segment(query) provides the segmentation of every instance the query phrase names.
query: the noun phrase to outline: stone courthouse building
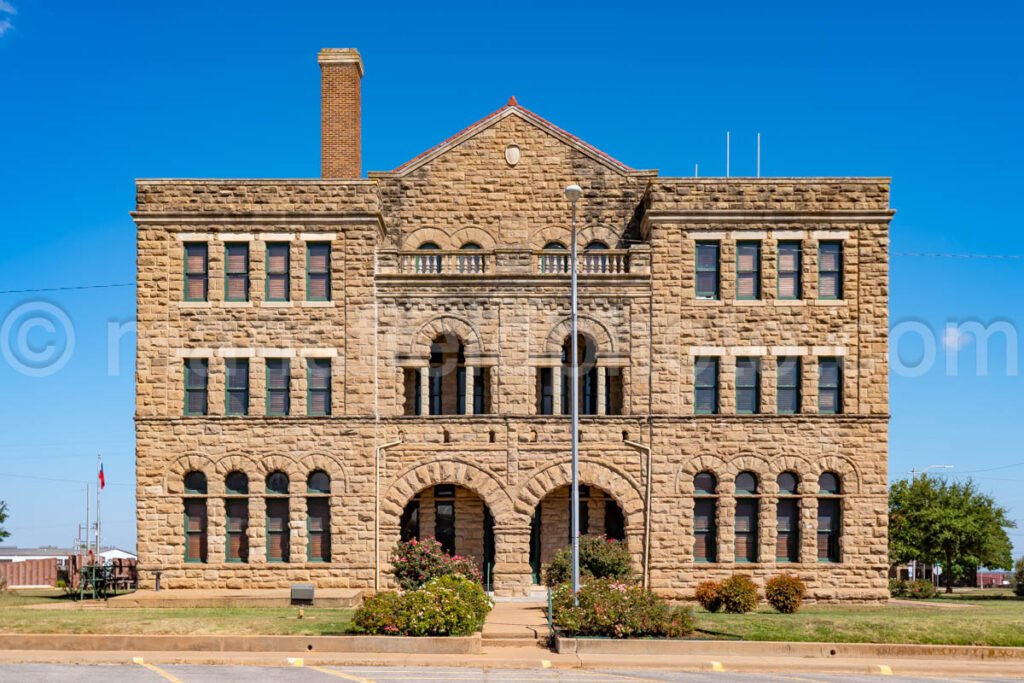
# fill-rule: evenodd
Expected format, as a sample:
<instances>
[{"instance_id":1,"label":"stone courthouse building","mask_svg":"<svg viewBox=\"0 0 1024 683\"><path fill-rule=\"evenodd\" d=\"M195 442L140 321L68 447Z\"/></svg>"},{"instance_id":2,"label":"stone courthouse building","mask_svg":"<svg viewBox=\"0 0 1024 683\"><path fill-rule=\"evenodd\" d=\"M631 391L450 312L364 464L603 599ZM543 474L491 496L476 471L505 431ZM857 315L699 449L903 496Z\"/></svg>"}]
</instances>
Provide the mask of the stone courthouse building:
<instances>
[{"instance_id":1,"label":"stone courthouse building","mask_svg":"<svg viewBox=\"0 0 1024 683\"><path fill-rule=\"evenodd\" d=\"M581 530L624 540L645 583L667 595L688 596L699 581L743 571L759 582L784 571L801 575L816 599L880 599L887 596L887 328L889 181L882 178L674 178L628 167L513 101L392 171L362 173L360 154L360 55L353 49L328 49L319 54L322 83L322 177L313 179L138 180L135 218L138 228L137 485L140 580L150 588L159 569L164 588L277 587L308 580L320 587L388 588L389 556L399 538L436 536L450 551L475 557L498 595L526 594L556 550L569 542L569 255L571 209L563 188L579 183L581 417Z\"/></svg>"}]
</instances>

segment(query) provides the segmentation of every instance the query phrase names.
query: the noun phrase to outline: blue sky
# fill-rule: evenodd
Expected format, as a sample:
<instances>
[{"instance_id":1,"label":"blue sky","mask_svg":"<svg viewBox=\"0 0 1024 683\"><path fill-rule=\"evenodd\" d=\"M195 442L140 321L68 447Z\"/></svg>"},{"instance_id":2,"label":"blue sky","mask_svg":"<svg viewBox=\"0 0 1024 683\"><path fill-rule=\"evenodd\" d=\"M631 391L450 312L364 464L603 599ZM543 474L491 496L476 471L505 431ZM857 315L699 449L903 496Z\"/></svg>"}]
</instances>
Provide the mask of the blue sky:
<instances>
[{"instance_id":1,"label":"blue sky","mask_svg":"<svg viewBox=\"0 0 1024 683\"><path fill-rule=\"evenodd\" d=\"M658 168L665 175L724 175L724 134L731 130L733 175L755 173L755 133L762 132L764 175L880 175L893 177L891 313L893 323L921 324L937 342L935 366L919 377L892 375L891 477L902 477L912 467L952 463L951 476L971 474L1024 526L1024 379L1007 374L1005 343L993 341L987 377L974 372L975 339L942 333L947 321L1008 322L1015 330L1024 319L1024 259L901 256L909 252L1024 257L1024 204L1019 200L1024 173L1024 87L1018 35L1024 12L1017 3L693 3L386 3L72 3L0 0L0 291L134 281L133 179L137 177L304 177L319 173L319 74L314 55L320 47L358 47L363 55L363 169L390 169L518 96L520 103L636 168ZM0 295L0 322L22 304L52 303L65 311L74 328L74 347L61 370L45 377L27 376L0 357L0 495L11 507L9 544L68 544L84 514L85 481L95 481L95 454L102 450L109 485L103 494L104 539L133 547L133 336L122 338L113 372L108 372L108 325L130 322L135 314L132 287ZM68 338L37 327L27 337L34 353L62 352ZM912 367L927 350L913 326L898 349ZM948 353L959 353L960 372L953 378L944 370ZM1024 551L1024 528L1010 530L1019 554Z\"/></svg>"}]
</instances>

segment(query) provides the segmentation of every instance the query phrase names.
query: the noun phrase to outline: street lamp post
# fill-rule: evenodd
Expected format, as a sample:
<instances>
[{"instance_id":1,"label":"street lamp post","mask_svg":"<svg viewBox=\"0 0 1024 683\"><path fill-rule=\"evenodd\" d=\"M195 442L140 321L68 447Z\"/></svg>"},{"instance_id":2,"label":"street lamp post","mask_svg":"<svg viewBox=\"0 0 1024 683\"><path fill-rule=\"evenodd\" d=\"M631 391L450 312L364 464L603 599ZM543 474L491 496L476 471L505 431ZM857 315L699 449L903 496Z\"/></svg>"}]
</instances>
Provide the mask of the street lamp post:
<instances>
[{"instance_id":1,"label":"street lamp post","mask_svg":"<svg viewBox=\"0 0 1024 683\"><path fill-rule=\"evenodd\" d=\"M571 203L572 215L570 245L571 291L570 396L571 428L571 518L572 587L574 604L578 605L578 594L580 586L579 553L579 474L578 451L579 422L578 341L577 336L578 314L577 259L577 236L576 231L577 203L582 194L581 188L574 183L565 188L565 196Z\"/></svg>"},{"instance_id":2,"label":"street lamp post","mask_svg":"<svg viewBox=\"0 0 1024 683\"><path fill-rule=\"evenodd\" d=\"M914 481L918 475L922 475L933 469L952 469L954 465L946 464L936 464L934 465L930 465L920 470L913 468L909 471ZM917 579L917 559L911 561L910 572L911 579ZM933 584L934 582L934 569L933 571Z\"/></svg>"}]
</instances>

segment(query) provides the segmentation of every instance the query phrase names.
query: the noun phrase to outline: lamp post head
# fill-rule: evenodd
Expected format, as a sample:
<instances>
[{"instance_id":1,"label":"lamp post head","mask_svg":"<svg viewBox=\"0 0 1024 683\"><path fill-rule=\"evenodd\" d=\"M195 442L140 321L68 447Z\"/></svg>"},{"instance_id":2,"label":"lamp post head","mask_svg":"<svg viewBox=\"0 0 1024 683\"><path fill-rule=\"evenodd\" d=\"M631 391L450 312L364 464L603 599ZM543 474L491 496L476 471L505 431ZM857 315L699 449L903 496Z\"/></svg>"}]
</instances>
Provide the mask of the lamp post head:
<instances>
[{"instance_id":1,"label":"lamp post head","mask_svg":"<svg viewBox=\"0 0 1024 683\"><path fill-rule=\"evenodd\" d=\"M580 186L575 184L571 184L565 188L565 196L570 202L575 204L578 201L582 194L582 190Z\"/></svg>"}]
</instances>

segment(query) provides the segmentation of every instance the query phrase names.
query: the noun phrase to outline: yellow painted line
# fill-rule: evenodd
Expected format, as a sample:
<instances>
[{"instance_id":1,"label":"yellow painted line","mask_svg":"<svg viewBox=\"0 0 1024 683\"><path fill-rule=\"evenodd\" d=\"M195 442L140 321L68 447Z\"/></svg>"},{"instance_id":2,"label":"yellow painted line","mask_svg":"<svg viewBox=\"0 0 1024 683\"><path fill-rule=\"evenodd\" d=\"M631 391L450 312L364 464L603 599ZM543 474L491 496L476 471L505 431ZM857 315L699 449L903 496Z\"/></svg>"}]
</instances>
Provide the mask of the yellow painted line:
<instances>
[{"instance_id":1,"label":"yellow painted line","mask_svg":"<svg viewBox=\"0 0 1024 683\"><path fill-rule=\"evenodd\" d=\"M721 662L717 661L710 661L711 671L718 672L724 672L725 670Z\"/></svg>"},{"instance_id":2,"label":"yellow painted line","mask_svg":"<svg viewBox=\"0 0 1024 683\"><path fill-rule=\"evenodd\" d=\"M890 666L886 665L878 665L878 674L885 676L890 676L894 674Z\"/></svg>"},{"instance_id":3,"label":"yellow painted line","mask_svg":"<svg viewBox=\"0 0 1024 683\"><path fill-rule=\"evenodd\" d=\"M358 683L376 683L373 680L364 678L317 666L310 666L306 668L322 673Z\"/></svg>"},{"instance_id":4,"label":"yellow painted line","mask_svg":"<svg viewBox=\"0 0 1024 683\"><path fill-rule=\"evenodd\" d=\"M180 679L169 673L151 664L145 662L142 657L133 657L133 663L141 666L159 675L172 683L183 683Z\"/></svg>"},{"instance_id":5,"label":"yellow painted line","mask_svg":"<svg viewBox=\"0 0 1024 683\"><path fill-rule=\"evenodd\" d=\"M541 667L544 668L551 668L552 665L550 660L541 660Z\"/></svg>"},{"instance_id":6,"label":"yellow painted line","mask_svg":"<svg viewBox=\"0 0 1024 683\"><path fill-rule=\"evenodd\" d=\"M300 667L304 666L304 658L287 658L287 663L292 666Z\"/></svg>"}]
</instances>

